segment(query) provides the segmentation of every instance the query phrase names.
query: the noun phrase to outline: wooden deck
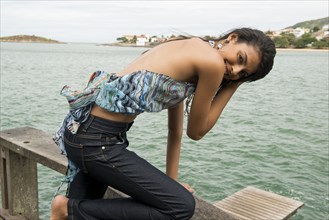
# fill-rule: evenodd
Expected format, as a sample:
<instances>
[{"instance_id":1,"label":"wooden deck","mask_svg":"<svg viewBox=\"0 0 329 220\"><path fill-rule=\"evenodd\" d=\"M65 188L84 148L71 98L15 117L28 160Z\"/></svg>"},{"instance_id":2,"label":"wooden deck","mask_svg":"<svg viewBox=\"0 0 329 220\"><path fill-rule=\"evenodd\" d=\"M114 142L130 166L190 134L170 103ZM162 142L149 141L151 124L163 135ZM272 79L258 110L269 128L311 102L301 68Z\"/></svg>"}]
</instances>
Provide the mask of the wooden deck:
<instances>
[{"instance_id":1,"label":"wooden deck","mask_svg":"<svg viewBox=\"0 0 329 220\"><path fill-rule=\"evenodd\" d=\"M238 219L247 220L253 220L257 219L266 220L282 220L287 219L293 215L297 210L303 206L303 203L289 198L265 191L249 186L242 190L237 192L230 196L214 204L215 206L232 215L237 217Z\"/></svg>"},{"instance_id":2,"label":"wooden deck","mask_svg":"<svg viewBox=\"0 0 329 220\"><path fill-rule=\"evenodd\" d=\"M53 141L50 135L37 129L26 127L24 128L18 128L4 131L0 131L0 171L2 198L2 206L0 206L0 220L15 220L30 219L34 220L39 219L39 207L37 172L37 163L41 164L63 174L66 172L67 160L64 156L59 154L59 150ZM191 220L235 220L239 219L246 220L268 220L287 219L295 213L297 209L303 206L302 202L297 201L252 187L248 187L214 204L210 204L200 198L196 197L196 208L195 213ZM105 198L114 198L124 196L109 187Z\"/></svg>"}]
</instances>

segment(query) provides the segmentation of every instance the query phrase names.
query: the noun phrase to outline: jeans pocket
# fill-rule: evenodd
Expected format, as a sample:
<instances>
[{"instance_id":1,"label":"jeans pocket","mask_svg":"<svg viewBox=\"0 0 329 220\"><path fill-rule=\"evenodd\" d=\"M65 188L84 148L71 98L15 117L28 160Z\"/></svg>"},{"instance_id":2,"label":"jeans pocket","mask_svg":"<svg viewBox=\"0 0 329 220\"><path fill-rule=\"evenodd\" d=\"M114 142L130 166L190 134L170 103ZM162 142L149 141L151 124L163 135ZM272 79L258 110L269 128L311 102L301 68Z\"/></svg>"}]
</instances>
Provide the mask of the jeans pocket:
<instances>
[{"instance_id":1,"label":"jeans pocket","mask_svg":"<svg viewBox=\"0 0 329 220\"><path fill-rule=\"evenodd\" d=\"M64 136L64 142L65 146L69 146L75 148L79 148L79 149L83 148L83 145L80 143L75 143L67 138L68 137Z\"/></svg>"},{"instance_id":2,"label":"jeans pocket","mask_svg":"<svg viewBox=\"0 0 329 220\"><path fill-rule=\"evenodd\" d=\"M95 167L97 167L96 172L96 173L103 169L104 168L109 169L107 168L113 169L117 168L116 167L113 162L113 151L117 150L111 146L104 146L106 145L99 147L84 147L83 150L83 159L84 165L87 171L95 172Z\"/></svg>"}]
</instances>

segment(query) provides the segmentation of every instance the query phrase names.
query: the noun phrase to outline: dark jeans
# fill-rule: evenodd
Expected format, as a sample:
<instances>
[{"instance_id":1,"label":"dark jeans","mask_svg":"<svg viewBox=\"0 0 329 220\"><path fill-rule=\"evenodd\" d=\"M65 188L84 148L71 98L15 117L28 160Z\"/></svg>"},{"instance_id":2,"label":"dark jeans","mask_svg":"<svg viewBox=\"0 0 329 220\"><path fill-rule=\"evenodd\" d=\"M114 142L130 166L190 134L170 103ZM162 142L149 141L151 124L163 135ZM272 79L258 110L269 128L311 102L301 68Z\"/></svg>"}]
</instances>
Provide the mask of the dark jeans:
<instances>
[{"instance_id":1,"label":"dark jeans","mask_svg":"<svg viewBox=\"0 0 329 220\"><path fill-rule=\"evenodd\" d=\"M91 115L87 121L81 125L76 135L71 134L67 129L65 132L65 146L68 157L80 170L68 189L68 196L69 200L68 207L69 219L88 220L104 219L108 220L113 219L123 220L127 219L142 220L152 219L156 220L167 219L178 219L180 220L189 219L193 216L195 205L194 197L180 184L172 179L127 148L129 144L126 135L126 131L130 129L131 124L110 121L96 117ZM130 196L129 198L107 199L102 199L108 185Z\"/></svg>"}]
</instances>

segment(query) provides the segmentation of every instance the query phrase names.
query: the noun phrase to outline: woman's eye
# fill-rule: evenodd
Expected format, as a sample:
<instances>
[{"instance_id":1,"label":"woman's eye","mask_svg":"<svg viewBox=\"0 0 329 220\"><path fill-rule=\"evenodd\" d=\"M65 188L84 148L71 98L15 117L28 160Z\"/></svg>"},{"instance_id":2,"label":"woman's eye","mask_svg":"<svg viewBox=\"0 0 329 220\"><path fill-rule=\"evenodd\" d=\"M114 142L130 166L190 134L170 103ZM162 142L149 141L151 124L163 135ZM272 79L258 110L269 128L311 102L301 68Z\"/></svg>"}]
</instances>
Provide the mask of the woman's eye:
<instances>
[{"instance_id":1,"label":"woman's eye","mask_svg":"<svg viewBox=\"0 0 329 220\"><path fill-rule=\"evenodd\" d=\"M240 54L239 56L239 63L242 64L243 62L243 58Z\"/></svg>"}]
</instances>

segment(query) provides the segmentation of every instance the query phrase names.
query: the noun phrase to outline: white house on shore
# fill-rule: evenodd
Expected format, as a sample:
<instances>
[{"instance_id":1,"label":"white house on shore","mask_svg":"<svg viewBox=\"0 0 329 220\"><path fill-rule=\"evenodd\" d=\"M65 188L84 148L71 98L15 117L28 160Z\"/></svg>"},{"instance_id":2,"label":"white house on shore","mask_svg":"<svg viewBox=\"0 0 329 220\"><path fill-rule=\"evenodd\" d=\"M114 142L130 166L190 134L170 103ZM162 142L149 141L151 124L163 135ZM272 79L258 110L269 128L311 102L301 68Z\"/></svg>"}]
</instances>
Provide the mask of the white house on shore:
<instances>
[{"instance_id":1,"label":"white house on shore","mask_svg":"<svg viewBox=\"0 0 329 220\"><path fill-rule=\"evenodd\" d=\"M149 36L147 35L143 35L145 34L138 36L137 37L136 45L139 46L145 46L149 41Z\"/></svg>"},{"instance_id":2,"label":"white house on shore","mask_svg":"<svg viewBox=\"0 0 329 220\"><path fill-rule=\"evenodd\" d=\"M293 29L293 33L295 36L296 37L300 37L305 33L309 33L303 28L295 28L297 29Z\"/></svg>"}]
</instances>

